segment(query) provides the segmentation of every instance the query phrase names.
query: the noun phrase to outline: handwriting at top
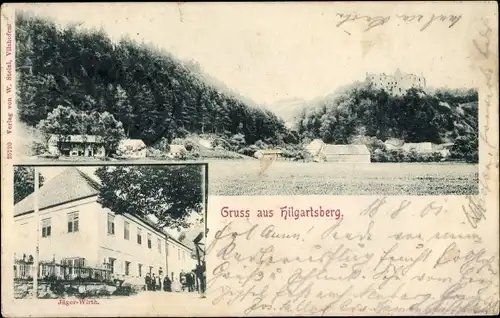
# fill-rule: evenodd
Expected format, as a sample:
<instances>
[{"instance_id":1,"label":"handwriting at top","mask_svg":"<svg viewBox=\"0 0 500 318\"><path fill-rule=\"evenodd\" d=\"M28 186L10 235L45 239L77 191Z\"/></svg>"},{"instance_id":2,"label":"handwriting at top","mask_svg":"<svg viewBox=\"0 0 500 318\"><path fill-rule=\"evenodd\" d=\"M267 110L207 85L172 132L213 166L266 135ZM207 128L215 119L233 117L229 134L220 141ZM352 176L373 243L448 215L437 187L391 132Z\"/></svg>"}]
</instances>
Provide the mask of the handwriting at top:
<instances>
[{"instance_id":1,"label":"handwriting at top","mask_svg":"<svg viewBox=\"0 0 500 318\"><path fill-rule=\"evenodd\" d=\"M344 13L338 13L337 15L341 20L335 25L339 27L348 23L353 22L365 23L366 27L362 32L366 32L376 27L379 27L384 25L391 21L411 23L423 24L419 31L425 31L429 26L435 22L449 22L448 28L454 27L461 19L463 15L445 15L441 14L439 15L433 14L430 16L425 16L420 14L416 15L396 15L392 20L390 15L385 16L377 15L378 16L362 15L355 13L346 14ZM399 22L396 26L400 26ZM345 31L349 34L351 33Z\"/></svg>"}]
</instances>

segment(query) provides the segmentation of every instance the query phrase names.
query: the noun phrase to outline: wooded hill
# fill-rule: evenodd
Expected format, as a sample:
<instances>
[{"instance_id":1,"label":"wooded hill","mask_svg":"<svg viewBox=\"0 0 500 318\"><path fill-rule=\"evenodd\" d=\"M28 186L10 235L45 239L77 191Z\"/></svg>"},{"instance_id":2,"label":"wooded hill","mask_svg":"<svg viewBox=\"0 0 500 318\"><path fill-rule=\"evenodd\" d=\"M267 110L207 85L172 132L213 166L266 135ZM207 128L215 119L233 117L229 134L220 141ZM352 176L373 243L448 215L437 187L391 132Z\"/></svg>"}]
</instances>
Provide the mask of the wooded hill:
<instances>
[{"instance_id":1,"label":"wooded hill","mask_svg":"<svg viewBox=\"0 0 500 318\"><path fill-rule=\"evenodd\" d=\"M478 95L477 90L451 90L443 89L437 90L432 93L417 89L411 89L402 96L391 96L383 90L376 89L365 83L355 83L309 105L301 111L295 124L298 131L301 135L310 138L322 138L325 142L350 143L355 138L360 135L372 136L382 140L390 138L399 138L409 142L427 142L442 143L459 137L478 133Z\"/></svg>"},{"instance_id":2,"label":"wooded hill","mask_svg":"<svg viewBox=\"0 0 500 318\"><path fill-rule=\"evenodd\" d=\"M53 22L25 13L16 14L16 53L18 108L20 120L30 126L35 127L59 106L66 107L57 113L68 113L68 107L78 113L108 113L121 123L125 135L133 139L141 139L150 146L164 137L170 139L183 136L187 133L210 133L227 136L243 133L246 145L261 140L274 144L287 133L283 121L270 112L244 102L236 96L207 83L201 70L188 63L181 62L167 52L126 39L115 43L101 30L80 30L78 26L58 27ZM91 129L85 125L65 125L74 131L63 132L69 134L92 133Z\"/></svg>"}]
</instances>

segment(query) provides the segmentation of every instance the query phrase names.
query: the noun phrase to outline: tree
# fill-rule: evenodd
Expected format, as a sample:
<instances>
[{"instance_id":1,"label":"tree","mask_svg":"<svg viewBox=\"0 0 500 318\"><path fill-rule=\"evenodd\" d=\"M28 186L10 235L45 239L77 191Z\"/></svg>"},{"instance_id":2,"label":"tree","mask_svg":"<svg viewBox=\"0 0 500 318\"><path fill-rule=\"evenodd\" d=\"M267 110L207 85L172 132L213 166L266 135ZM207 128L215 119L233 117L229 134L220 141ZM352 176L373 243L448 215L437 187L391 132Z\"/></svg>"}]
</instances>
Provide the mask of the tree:
<instances>
[{"instance_id":1,"label":"tree","mask_svg":"<svg viewBox=\"0 0 500 318\"><path fill-rule=\"evenodd\" d=\"M188 218L192 212L201 214L203 205L202 180L202 172L200 166L194 165L182 165L180 166L166 166L104 167L97 169L95 174L101 179L101 185L98 200L103 206L119 214L126 213L144 218L149 215L153 215L157 218L159 227L185 228L189 226Z\"/></svg>"},{"instance_id":2,"label":"tree","mask_svg":"<svg viewBox=\"0 0 500 318\"><path fill-rule=\"evenodd\" d=\"M14 193L14 204L18 203L34 191L34 172L35 174L34 168L30 167L20 166L14 166L14 185L13 189ZM44 180L43 176L39 172L39 187L43 186Z\"/></svg>"},{"instance_id":3,"label":"tree","mask_svg":"<svg viewBox=\"0 0 500 318\"><path fill-rule=\"evenodd\" d=\"M89 122L91 125L91 134L94 135L101 136L103 140L106 153L106 156L110 156L110 155L115 153L122 139L125 138L125 133L121 122L117 121L111 114L107 112L101 113L94 112L88 116Z\"/></svg>"}]
</instances>

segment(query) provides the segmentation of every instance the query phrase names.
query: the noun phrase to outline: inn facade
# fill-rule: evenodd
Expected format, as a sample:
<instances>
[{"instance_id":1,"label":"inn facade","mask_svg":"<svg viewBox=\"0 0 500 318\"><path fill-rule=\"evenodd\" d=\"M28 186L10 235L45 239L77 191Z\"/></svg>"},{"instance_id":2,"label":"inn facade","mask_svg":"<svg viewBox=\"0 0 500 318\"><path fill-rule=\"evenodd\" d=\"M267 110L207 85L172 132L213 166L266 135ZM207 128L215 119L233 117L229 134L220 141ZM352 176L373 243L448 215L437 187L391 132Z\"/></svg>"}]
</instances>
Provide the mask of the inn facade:
<instances>
[{"instance_id":1,"label":"inn facade","mask_svg":"<svg viewBox=\"0 0 500 318\"><path fill-rule=\"evenodd\" d=\"M77 168L71 167L48 181L38 192L39 210L38 221L38 230L34 210L34 197L33 193L15 205L14 231L18 236L16 246L16 257L23 255L35 255L37 238L39 243L39 262L54 262L100 269L110 269L112 277L134 284L143 284L146 273L171 276L179 274L181 270L188 271L195 269L196 261L193 257L193 249L155 226L151 221L127 214L117 214L97 203L98 189L97 182Z\"/></svg>"}]
</instances>

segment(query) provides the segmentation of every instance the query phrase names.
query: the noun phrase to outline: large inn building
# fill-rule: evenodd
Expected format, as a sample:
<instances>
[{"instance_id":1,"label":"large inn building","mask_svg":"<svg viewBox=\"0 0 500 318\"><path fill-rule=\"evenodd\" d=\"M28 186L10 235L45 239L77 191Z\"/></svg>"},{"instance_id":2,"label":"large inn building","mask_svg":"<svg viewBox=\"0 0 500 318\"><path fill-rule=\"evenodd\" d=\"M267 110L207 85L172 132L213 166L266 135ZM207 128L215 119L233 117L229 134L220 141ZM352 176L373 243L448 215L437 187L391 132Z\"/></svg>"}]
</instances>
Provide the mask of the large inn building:
<instances>
[{"instance_id":1,"label":"large inn building","mask_svg":"<svg viewBox=\"0 0 500 318\"><path fill-rule=\"evenodd\" d=\"M195 268L196 262L192 248L175 239L162 230L155 227L151 221L130 215L121 215L101 206L97 201L98 191L96 181L78 169L72 167L51 179L38 190L39 214L39 228L37 232L34 214L34 197L33 193L14 206L14 230L19 236L16 242L16 258L26 255L35 255L37 234L39 238L39 260L60 262L95 268L111 268L113 278L123 279L133 284L143 284L145 273L177 275L183 270L189 271Z\"/></svg>"}]
</instances>

